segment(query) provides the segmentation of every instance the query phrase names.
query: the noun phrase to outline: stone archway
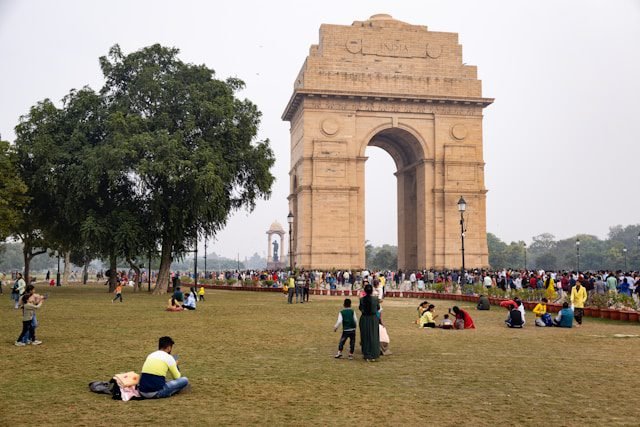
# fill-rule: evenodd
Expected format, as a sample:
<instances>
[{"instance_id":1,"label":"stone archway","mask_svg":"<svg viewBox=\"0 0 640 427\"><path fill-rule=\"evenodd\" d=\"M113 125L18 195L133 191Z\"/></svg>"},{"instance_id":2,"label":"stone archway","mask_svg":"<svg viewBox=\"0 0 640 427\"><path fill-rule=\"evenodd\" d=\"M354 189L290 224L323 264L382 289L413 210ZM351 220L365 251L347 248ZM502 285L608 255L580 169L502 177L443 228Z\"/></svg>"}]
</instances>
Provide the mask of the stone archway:
<instances>
[{"instance_id":1,"label":"stone archway","mask_svg":"<svg viewBox=\"0 0 640 427\"><path fill-rule=\"evenodd\" d=\"M403 269L434 268L459 268L461 264L459 216L456 203L461 195L468 201L465 265L475 267L488 266L486 235L484 169L482 150L482 110L494 100L481 97L481 83L476 77L476 68L462 63L462 48L457 41L457 34L430 32L423 26L410 25L393 19L387 15L376 15L364 22L355 22L350 26L322 25L320 29L320 45L313 45L294 86L294 93L283 115L291 124L290 210L294 214L293 235L294 264L300 268L364 268L364 180L365 150L367 146L377 146L388 152L396 163L398 186L398 249L399 267Z\"/></svg>"},{"instance_id":2,"label":"stone archway","mask_svg":"<svg viewBox=\"0 0 640 427\"><path fill-rule=\"evenodd\" d=\"M426 147L419 141L418 136L400 127L385 127L381 130L376 128L376 133L370 138L366 138L362 141L366 143L364 147L373 146L383 149L391 156L396 166L397 189L398 237L398 269L416 269L420 264L418 254L426 250L426 240L418 238L420 226L423 220L423 215L419 206L425 206L424 199L425 192L423 180L417 178L424 175L424 163ZM364 176L359 176L358 181L362 183L362 204L359 209L364 213L364 189L365 181ZM363 152L361 158L365 158ZM364 166L361 171L364 173Z\"/></svg>"}]
</instances>

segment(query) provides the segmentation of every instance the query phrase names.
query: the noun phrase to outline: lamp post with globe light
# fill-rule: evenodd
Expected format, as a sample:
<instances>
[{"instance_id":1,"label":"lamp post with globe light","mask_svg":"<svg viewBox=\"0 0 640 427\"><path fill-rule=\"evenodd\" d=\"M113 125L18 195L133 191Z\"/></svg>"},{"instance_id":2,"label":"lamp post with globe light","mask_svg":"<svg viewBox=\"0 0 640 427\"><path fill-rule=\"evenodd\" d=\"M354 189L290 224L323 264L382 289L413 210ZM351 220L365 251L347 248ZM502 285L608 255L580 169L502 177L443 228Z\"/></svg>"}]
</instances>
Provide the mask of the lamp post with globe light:
<instances>
[{"instance_id":1,"label":"lamp post with globe light","mask_svg":"<svg viewBox=\"0 0 640 427\"><path fill-rule=\"evenodd\" d=\"M287 221L289 226L289 257L290 271L293 272L293 249L292 244L293 240L292 231L292 226L294 218L294 217L291 211L290 211L287 217Z\"/></svg>"},{"instance_id":2,"label":"lamp post with globe light","mask_svg":"<svg viewBox=\"0 0 640 427\"><path fill-rule=\"evenodd\" d=\"M466 210L466 202L462 196L461 196L458 202L457 201L458 210L460 213L461 238L461 242L462 268L462 275L466 274L465 273L465 250L464 239L466 230L464 223L464 213Z\"/></svg>"}]
</instances>

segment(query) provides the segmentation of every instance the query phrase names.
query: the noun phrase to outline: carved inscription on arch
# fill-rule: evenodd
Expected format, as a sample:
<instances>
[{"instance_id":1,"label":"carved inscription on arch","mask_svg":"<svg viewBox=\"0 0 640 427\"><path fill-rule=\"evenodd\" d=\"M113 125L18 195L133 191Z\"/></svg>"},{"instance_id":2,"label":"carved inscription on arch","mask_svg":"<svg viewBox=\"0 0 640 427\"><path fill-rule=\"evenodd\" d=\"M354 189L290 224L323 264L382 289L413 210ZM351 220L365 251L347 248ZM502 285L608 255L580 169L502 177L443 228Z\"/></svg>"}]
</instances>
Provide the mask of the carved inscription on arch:
<instances>
[{"instance_id":1,"label":"carved inscription on arch","mask_svg":"<svg viewBox=\"0 0 640 427\"><path fill-rule=\"evenodd\" d=\"M442 52L442 46L434 43L429 43L424 45L420 44L410 43L400 39L391 37L382 40L374 39L351 39L347 40L345 47L347 51L353 54L361 53L365 55L372 55L384 57L409 58L427 58L435 59L439 58Z\"/></svg>"}]
</instances>

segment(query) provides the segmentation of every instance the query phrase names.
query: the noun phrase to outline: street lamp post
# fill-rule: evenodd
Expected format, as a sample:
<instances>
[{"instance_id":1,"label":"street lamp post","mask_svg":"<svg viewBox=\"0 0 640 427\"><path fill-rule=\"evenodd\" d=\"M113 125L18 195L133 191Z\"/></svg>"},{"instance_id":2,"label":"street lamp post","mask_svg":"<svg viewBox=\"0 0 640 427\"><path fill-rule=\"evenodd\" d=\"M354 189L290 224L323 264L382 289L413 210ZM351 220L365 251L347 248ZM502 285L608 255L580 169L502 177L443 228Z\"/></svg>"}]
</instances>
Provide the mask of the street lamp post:
<instances>
[{"instance_id":1,"label":"street lamp post","mask_svg":"<svg viewBox=\"0 0 640 427\"><path fill-rule=\"evenodd\" d=\"M56 286L61 286L60 273L60 254L58 250L57 252L57 267L56 282Z\"/></svg>"},{"instance_id":2,"label":"street lamp post","mask_svg":"<svg viewBox=\"0 0 640 427\"><path fill-rule=\"evenodd\" d=\"M292 231L292 226L294 218L294 217L291 211L290 211L287 217L287 221L289 226L289 257L290 271L293 272L293 251L292 244L293 240Z\"/></svg>"},{"instance_id":3,"label":"street lamp post","mask_svg":"<svg viewBox=\"0 0 640 427\"><path fill-rule=\"evenodd\" d=\"M458 206L458 210L460 213L461 238L462 248L461 246L462 262L462 275L466 274L465 273L465 252L464 239L466 230L464 224L464 217L463 215L466 210L466 203L463 197L461 196L457 204Z\"/></svg>"},{"instance_id":4,"label":"street lamp post","mask_svg":"<svg viewBox=\"0 0 640 427\"><path fill-rule=\"evenodd\" d=\"M204 278L207 279L207 238L205 234L204 251Z\"/></svg>"},{"instance_id":5,"label":"street lamp post","mask_svg":"<svg viewBox=\"0 0 640 427\"><path fill-rule=\"evenodd\" d=\"M525 241L524 246L524 269L527 270L527 245Z\"/></svg>"},{"instance_id":6,"label":"street lamp post","mask_svg":"<svg viewBox=\"0 0 640 427\"><path fill-rule=\"evenodd\" d=\"M627 248L625 247L623 248L624 258L624 262L625 268L624 266L625 271L625 275L627 271Z\"/></svg>"},{"instance_id":7,"label":"street lamp post","mask_svg":"<svg viewBox=\"0 0 640 427\"><path fill-rule=\"evenodd\" d=\"M581 239L577 238L576 243L577 261L577 273L581 272L580 271L580 240Z\"/></svg>"},{"instance_id":8,"label":"street lamp post","mask_svg":"<svg viewBox=\"0 0 640 427\"><path fill-rule=\"evenodd\" d=\"M194 285L197 289L198 281L197 260L198 256L198 240L196 235L195 247L194 252Z\"/></svg>"}]
</instances>

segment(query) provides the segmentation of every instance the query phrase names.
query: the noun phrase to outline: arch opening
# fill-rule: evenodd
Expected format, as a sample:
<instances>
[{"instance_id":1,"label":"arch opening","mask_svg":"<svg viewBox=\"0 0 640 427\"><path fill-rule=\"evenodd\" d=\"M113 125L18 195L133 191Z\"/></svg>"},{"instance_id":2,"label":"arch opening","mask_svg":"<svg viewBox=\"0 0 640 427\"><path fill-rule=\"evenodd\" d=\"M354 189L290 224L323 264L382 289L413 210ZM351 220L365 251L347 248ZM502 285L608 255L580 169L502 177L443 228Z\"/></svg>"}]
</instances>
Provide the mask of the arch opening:
<instances>
[{"instance_id":1,"label":"arch opening","mask_svg":"<svg viewBox=\"0 0 640 427\"><path fill-rule=\"evenodd\" d=\"M413 270L419 268L418 261L418 237L420 212L418 212L419 200L423 200L424 194L420 198L420 192L424 193L424 188L419 188L420 181L418 174L424 158L424 150L417 138L408 131L399 128L383 129L374 135L368 143L366 147L377 147L389 154L395 164L396 189L395 193L396 197L395 203L397 216L396 226L397 234L397 268L404 270ZM394 214L388 204L384 204L388 212L381 214L387 217ZM381 179L384 174L383 170L380 174L376 173L376 178ZM372 206L365 201L369 205L367 210L368 216ZM389 221L389 225L393 225L393 221ZM380 188L384 188L383 183Z\"/></svg>"}]
</instances>

